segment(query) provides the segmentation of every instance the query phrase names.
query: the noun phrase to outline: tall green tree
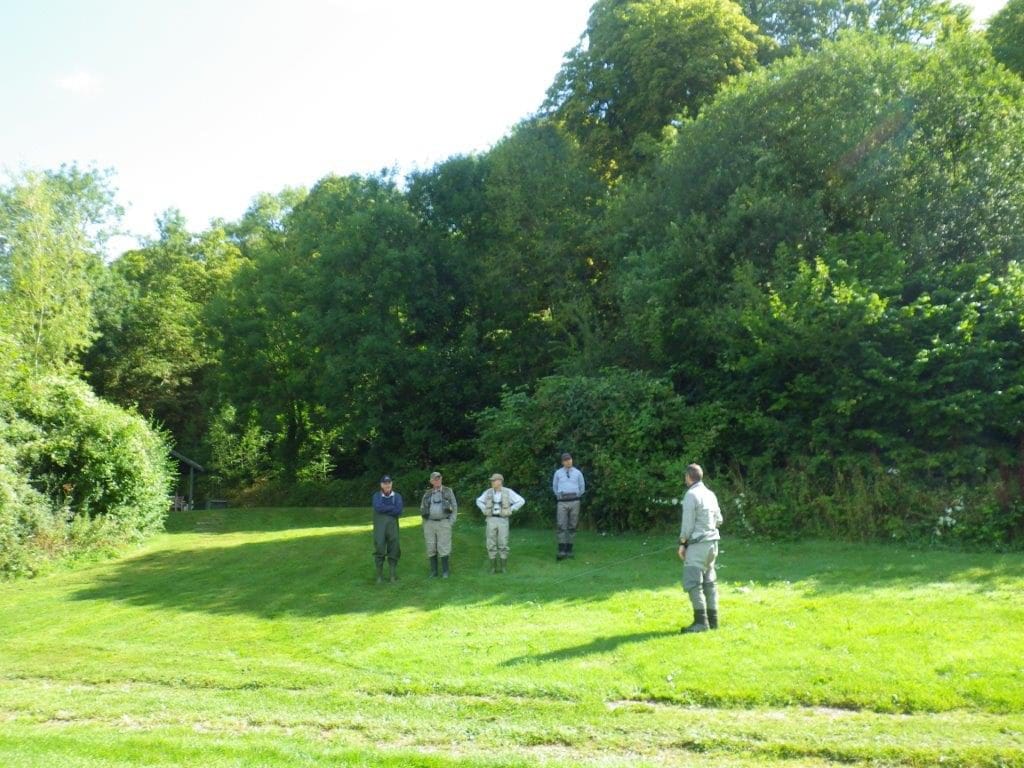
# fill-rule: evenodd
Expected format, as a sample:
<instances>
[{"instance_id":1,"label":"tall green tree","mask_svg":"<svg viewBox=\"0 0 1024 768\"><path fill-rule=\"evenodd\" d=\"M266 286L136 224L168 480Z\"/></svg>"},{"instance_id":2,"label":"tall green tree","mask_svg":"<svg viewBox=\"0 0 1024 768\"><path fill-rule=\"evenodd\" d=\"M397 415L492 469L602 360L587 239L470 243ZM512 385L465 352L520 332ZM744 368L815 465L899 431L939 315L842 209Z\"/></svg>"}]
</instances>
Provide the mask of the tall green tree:
<instances>
[{"instance_id":1,"label":"tall green tree","mask_svg":"<svg viewBox=\"0 0 1024 768\"><path fill-rule=\"evenodd\" d=\"M614 217L628 249L618 276L629 339L642 353L635 362L673 375L676 385L693 403L721 399L734 417L732 455L784 464L805 453L829 461L839 454L860 452L951 477L986 464L980 457L1015 453L1020 435L993 422L996 413L1018 425L1017 366L999 363L999 354L1015 354L1021 333L1014 312L1018 265L1024 255L1024 155L1024 89L1019 79L997 66L983 42L971 34L924 49L873 36L847 36L807 56L784 59L727 87L699 118L682 125L676 146L643 185L635 184L621 197ZM985 391L984 370L1001 380L999 395Z\"/></svg>"},{"instance_id":2,"label":"tall green tree","mask_svg":"<svg viewBox=\"0 0 1024 768\"><path fill-rule=\"evenodd\" d=\"M986 35L997 60L1019 75L1024 76L1024 0L1010 0L990 19L987 26Z\"/></svg>"},{"instance_id":3,"label":"tall green tree","mask_svg":"<svg viewBox=\"0 0 1024 768\"><path fill-rule=\"evenodd\" d=\"M95 335L94 290L102 272L103 249L107 238L115 229L122 210L116 204L109 174L93 170L83 171L74 166L66 166L57 171L29 171L13 178L0 190L0 329L15 339L21 354L36 370L54 370L74 367L77 356L92 343Z\"/></svg>"},{"instance_id":4,"label":"tall green tree","mask_svg":"<svg viewBox=\"0 0 1024 768\"><path fill-rule=\"evenodd\" d=\"M171 209L158 220L159 237L141 249L127 253L112 264L100 294L98 340L83 359L90 379L100 394L120 404L137 406L141 412L163 424L181 445L194 453L205 430L205 401L211 369L215 362L215 330L206 323L205 308L227 285L243 261L239 249L219 227L198 235L191 233L180 213Z\"/></svg>"},{"instance_id":5,"label":"tall green tree","mask_svg":"<svg viewBox=\"0 0 1024 768\"><path fill-rule=\"evenodd\" d=\"M299 469L301 452L309 427L309 414L314 406L311 373L314 369L314 351L305 344L304 333L296 319L304 303L305 273L310 267L308 258L289 247L290 220L295 207L306 198L305 189L286 189L277 194L257 196L238 224L229 227L230 236L244 254L243 264L206 308L204 318L216 334L215 423L222 432L235 427L227 442L235 442L264 433L272 436L271 442L249 439L247 444L267 446L268 456L249 458L252 467L272 463L293 476ZM230 452L227 445L211 445L210 450L214 456Z\"/></svg>"},{"instance_id":6,"label":"tall green tree","mask_svg":"<svg viewBox=\"0 0 1024 768\"><path fill-rule=\"evenodd\" d=\"M530 381L550 373L567 358L593 350L595 318L603 306L601 292L608 267L597 239L596 224L603 210L606 188L573 137L555 121L536 120L523 123L487 155L488 173L484 191L487 207L483 219L487 234L471 272L473 290L472 315L481 336L481 351L503 385Z\"/></svg>"},{"instance_id":7,"label":"tall green tree","mask_svg":"<svg viewBox=\"0 0 1024 768\"><path fill-rule=\"evenodd\" d=\"M818 49L827 41L834 41L845 31L874 31L899 41L919 43L933 41L945 30L968 30L971 20L969 6L950 0L739 0L744 13L777 44L774 48L766 49L769 58Z\"/></svg>"},{"instance_id":8,"label":"tall green tree","mask_svg":"<svg viewBox=\"0 0 1024 768\"><path fill-rule=\"evenodd\" d=\"M337 430L341 449L374 462L404 456L425 463L442 452L447 438L461 421L449 406L447 386L463 372L453 365L437 335L454 299L451 287L436 270L420 243L418 223L403 196L389 178L328 177L320 181L294 213L289 247L310 264L303 281L303 306L299 308L297 320L304 333L304 342L316 355L317 370L310 371L316 402L324 407L326 420ZM443 413L456 423L445 424Z\"/></svg>"},{"instance_id":9,"label":"tall green tree","mask_svg":"<svg viewBox=\"0 0 1024 768\"><path fill-rule=\"evenodd\" d=\"M753 24L732 0L598 0L591 9L587 28L579 44L565 56L565 62L549 90L544 108L574 135L604 174L611 178L634 171L643 164L666 127L679 115L694 115L728 78L757 66L758 50L764 41Z\"/></svg>"}]
</instances>

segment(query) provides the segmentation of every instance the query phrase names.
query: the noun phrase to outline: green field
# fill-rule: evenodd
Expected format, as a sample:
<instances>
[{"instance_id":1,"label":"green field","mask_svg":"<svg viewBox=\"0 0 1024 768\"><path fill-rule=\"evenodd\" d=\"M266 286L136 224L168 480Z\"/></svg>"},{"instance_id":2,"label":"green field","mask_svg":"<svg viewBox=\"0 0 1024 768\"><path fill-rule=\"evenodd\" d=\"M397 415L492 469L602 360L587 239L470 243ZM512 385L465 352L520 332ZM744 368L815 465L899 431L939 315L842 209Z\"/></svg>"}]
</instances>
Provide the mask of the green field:
<instances>
[{"instance_id":1,"label":"green field","mask_svg":"<svg viewBox=\"0 0 1024 768\"><path fill-rule=\"evenodd\" d=\"M234 510L175 514L165 533L126 557L0 586L0 766L203 766L778 765L1024 765L1024 556L963 554L820 542L774 544L726 539L721 553L722 629L685 638L676 632L689 619L671 537L579 535L576 561L555 563L552 531L513 529L510 574L489 575L481 523L464 518L458 522L452 580L429 580L417 519L404 519L399 583L374 584L367 510Z\"/></svg>"}]
</instances>

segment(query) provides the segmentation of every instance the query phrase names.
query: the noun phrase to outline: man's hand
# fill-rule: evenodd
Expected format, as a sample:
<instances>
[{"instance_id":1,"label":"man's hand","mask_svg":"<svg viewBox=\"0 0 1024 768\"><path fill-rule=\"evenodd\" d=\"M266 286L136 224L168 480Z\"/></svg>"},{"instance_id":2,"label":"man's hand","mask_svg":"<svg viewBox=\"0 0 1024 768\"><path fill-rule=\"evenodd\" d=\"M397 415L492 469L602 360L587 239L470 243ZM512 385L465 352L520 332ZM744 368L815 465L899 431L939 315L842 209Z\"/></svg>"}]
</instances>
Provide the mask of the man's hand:
<instances>
[{"instance_id":1,"label":"man's hand","mask_svg":"<svg viewBox=\"0 0 1024 768\"><path fill-rule=\"evenodd\" d=\"M678 555L680 560L684 560L685 558L685 554L686 546L684 545L680 545L678 549Z\"/></svg>"}]
</instances>

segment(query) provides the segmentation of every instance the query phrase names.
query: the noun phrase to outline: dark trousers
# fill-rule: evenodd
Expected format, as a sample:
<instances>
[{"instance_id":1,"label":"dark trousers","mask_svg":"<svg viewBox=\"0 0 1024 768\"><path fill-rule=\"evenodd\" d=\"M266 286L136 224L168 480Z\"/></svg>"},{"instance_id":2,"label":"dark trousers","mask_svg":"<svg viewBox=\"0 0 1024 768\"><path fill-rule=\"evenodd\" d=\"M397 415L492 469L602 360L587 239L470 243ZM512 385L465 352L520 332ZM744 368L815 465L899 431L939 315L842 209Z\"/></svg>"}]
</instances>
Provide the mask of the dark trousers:
<instances>
[{"instance_id":1,"label":"dark trousers","mask_svg":"<svg viewBox=\"0 0 1024 768\"><path fill-rule=\"evenodd\" d=\"M392 563L397 563L400 556L398 519L389 515L374 514L373 523L374 555L377 563L381 563L386 559Z\"/></svg>"}]
</instances>

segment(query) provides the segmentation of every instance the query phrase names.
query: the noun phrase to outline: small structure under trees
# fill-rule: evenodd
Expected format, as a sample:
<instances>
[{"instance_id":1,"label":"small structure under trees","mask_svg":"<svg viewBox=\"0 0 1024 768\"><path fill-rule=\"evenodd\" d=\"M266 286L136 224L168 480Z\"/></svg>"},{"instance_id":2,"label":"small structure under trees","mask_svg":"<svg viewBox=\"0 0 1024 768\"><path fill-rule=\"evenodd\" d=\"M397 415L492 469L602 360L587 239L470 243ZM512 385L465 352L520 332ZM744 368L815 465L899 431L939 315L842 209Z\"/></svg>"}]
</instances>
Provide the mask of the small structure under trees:
<instances>
[{"instance_id":1,"label":"small structure under trees","mask_svg":"<svg viewBox=\"0 0 1024 768\"><path fill-rule=\"evenodd\" d=\"M194 508L195 472L205 473L205 469L196 462L172 448L171 455L179 462L179 479L176 485L176 492L173 498L173 511L190 510ZM184 467L187 467L188 473L187 495L183 495L177 492L184 475Z\"/></svg>"}]
</instances>

